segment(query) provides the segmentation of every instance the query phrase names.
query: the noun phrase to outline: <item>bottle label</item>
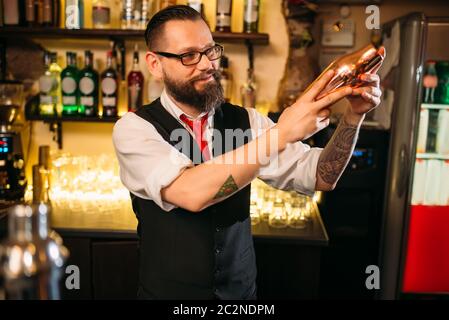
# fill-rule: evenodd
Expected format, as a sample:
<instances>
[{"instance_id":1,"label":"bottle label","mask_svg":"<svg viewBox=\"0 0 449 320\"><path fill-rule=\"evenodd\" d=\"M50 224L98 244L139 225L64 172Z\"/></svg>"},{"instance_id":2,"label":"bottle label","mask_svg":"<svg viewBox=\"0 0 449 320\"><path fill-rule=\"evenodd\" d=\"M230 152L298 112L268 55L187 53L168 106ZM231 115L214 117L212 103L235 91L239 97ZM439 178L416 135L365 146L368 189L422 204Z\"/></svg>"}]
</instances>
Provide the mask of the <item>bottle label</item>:
<instances>
[{"instance_id":1,"label":"bottle label","mask_svg":"<svg viewBox=\"0 0 449 320\"><path fill-rule=\"evenodd\" d=\"M44 93L48 93L49 92L54 88L55 82L56 82L54 78L50 76L45 75L39 78L39 88L40 92Z\"/></svg>"},{"instance_id":2,"label":"bottle label","mask_svg":"<svg viewBox=\"0 0 449 320\"><path fill-rule=\"evenodd\" d=\"M90 94L94 91L95 85L94 81L90 78L86 77L83 77L80 81L79 85L80 91L81 93L86 95Z\"/></svg>"},{"instance_id":3,"label":"bottle label","mask_svg":"<svg viewBox=\"0 0 449 320\"><path fill-rule=\"evenodd\" d=\"M104 78L101 83L102 91L104 94L109 95L110 95L116 92L117 86L116 80L112 78Z\"/></svg>"},{"instance_id":4,"label":"bottle label","mask_svg":"<svg viewBox=\"0 0 449 320\"><path fill-rule=\"evenodd\" d=\"M62 91L67 94L71 94L74 93L77 87L76 81L72 78L70 77L66 77L62 80L61 85Z\"/></svg>"},{"instance_id":5,"label":"bottle label","mask_svg":"<svg viewBox=\"0 0 449 320\"><path fill-rule=\"evenodd\" d=\"M116 97L103 97L102 102L103 102L103 106L106 107L115 107L116 105Z\"/></svg>"},{"instance_id":6,"label":"bottle label","mask_svg":"<svg viewBox=\"0 0 449 320\"><path fill-rule=\"evenodd\" d=\"M52 104L53 102L52 96L48 95L40 95L40 104Z\"/></svg>"},{"instance_id":7,"label":"bottle label","mask_svg":"<svg viewBox=\"0 0 449 320\"><path fill-rule=\"evenodd\" d=\"M228 27L230 26L231 18L230 16L222 14L218 14L220 15L217 15L216 24L217 27Z\"/></svg>"},{"instance_id":8,"label":"bottle label","mask_svg":"<svg viewBox=\"0 0 449 320\"><path fill-rule=\"evenodd\" d=\"M80 98L80 104L86 106L93 106L94 104L94 98L91 96L84 96Z\"/></svg>"},{"instance_id":9,"label":"bottle label","mask_svg":"<svg viewBox=\"0 0 449 320\"><path fill-rule=\"evenodd\" d=\"M76 97L74 96L64 96L63 95L62 100L63 105L76 105Z\"/></svg>"},{"instance_id":10,"label":"bottle label","mask_svg":"<svg viewBox=\"0 0 449 320\"><path fill-rule=\"evenodd\" d=\"M258 9L257 0L247 0L245 8L244 17L244 21L247 23L253 23L257 21L258 15Z\"/></svg>"}]
</instances>

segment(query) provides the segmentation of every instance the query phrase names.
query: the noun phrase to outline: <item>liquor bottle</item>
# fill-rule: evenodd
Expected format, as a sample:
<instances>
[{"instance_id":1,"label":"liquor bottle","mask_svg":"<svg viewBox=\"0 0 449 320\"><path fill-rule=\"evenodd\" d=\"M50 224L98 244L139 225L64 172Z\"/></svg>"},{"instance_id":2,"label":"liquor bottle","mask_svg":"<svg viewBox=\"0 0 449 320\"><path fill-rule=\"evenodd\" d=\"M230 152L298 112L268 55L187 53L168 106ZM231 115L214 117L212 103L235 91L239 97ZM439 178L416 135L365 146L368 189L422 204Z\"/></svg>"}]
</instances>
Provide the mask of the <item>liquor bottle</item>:
<instances>
[{"instance_id":1,"label":"liquor bottle","mask_svg":"<svg viewBox=\"0 0 449 320\"><path fill-rule=\"evenodd\" d=\"M98 88L99 74L93 67L93 53L90 51L85 51L85 67L80 72L80 81L79 83L80 99L79 107L78 111L80 115L89 116L98 116L98 95L99 97Z\"/></svg>"},{"instance_id":2,"label":"liquor bottle","mask_svg":"<svg viewBox=\"0 0 449 320\"><path fill-rule=\"evenodd\" d=\"M250 33L257 33L258 31L259 13L259 0L245 0L244 12L243 27L243 32Z\"/></svg>"},{"instance_id":3,"label":"liquor bottle","mask_svg":"<svg viewBox=\"0 0 449 320\"><path fill-rule=\"evenodd\" d=\"M37 25L42 26L43 24L43 11L44 5L43 0L35 0L34 5L35 17Z\"/></svg>"},{"instance_id":4,"label":"liquor bottle","mask_svg":"<svg viewBox=\"0 0 449 320\"><path fill-rule=\"evenodd\" d=\"M56 52L52 52L50 56L51 61L50 68L50 72L57 80L57 84L54 95L53 93L52 95L53 97L53 101L55 101L56 107L56 115L60 114L62 111L62 103L60 85L61 87L61 80L60 75L62 71L62 67L58 64L57 59L57 54Z\"/></svg>"},{"instance_id":5,"label":"liquor bottle","mask_svg":"<svg viewBox=\"0 0 449 320\"><path fill-rule=\"evenodd\" d=\"M39 116L49 116L51 117L57 115L58 106L60 102L60 79L61 67L57 63L56 58L56 53L45 52L44 57L45 70L44 74L40 77L39 82L40 97L39 110Z\"/></svg>"},{"instance_id":6,"label":"liquor bottle","mask_svg":"<svg viewBox=\"0 0 449 320\"><path fill-rule=\"evenodd\" d=\"M143 75L139 68L139 54L137 45L136 43L133 55L133 65L132 69L129 73L127 78L128 92L128 111L134 111L141 107L143 103L144 76Z\"/></svg>"},{"instance_id":7,"label":"liquor bottle","mask_svg":"<svg viewBox=\"0 0 449 320\"><path fill-rule=\"evenodd\" d=\"M436 69L438 77L438 85L436 89L435 96L436 94L436 103L443 104L449 104L449 61L439 61L436 65Z\"/></svg>"},{"instance_id":8,"label":"liquor bottle","mask_svg":"<svg viewBox=\"0 0 449 320\"><path fill-rule=\"evenodd\" d=\"M52 26L57 27L61 27L61 14L62 8L61 10L62 4L62 2L57 0L53 1L52 2L53 6L52 7L53 11L52 16L53 17Z\"/></svg>"},{"instance_id":9,"label":"liquor bottle","mask_svg":"<svg viewBox=\"0 0 449 320\"><path fill-rule=\"evenodd\" d=\"M107 57L107 69L102 72L101 77L101 85L102 99L103 113L103 117L116 117L118 113L118 109L117 105L118 101L118 74L112 63L113 57L113 52L108 50Z\"/></svg>"},{"instance_id":10,"label":"liquor bottle","mask_svg":"<svg viewBox=\"0 0 449 320\"><path fill-rule=\"evenodd\" d=\"M231 18L232 4L232 0L217 0L216 13L216 31L223 32L230 32L231 30Z\"/></svg>"},{"instance_id":11,"label":"liquor bottle","mask_svg":"<svg viewBox=\"0 0 449 320\"><path fill-rule=\"evenodd\" d=\"M222 86L225 100L226 102L230 102L232 94L232 76L230 72L229 71L229 58L223 55L221 58L220 63L220 69L221 75L220 82Z\"/></svg>"},{"instance_id":12,"label":"liquor bottle","mask_svg":"<svg viewBox=\"0 0 449 320\"><path fill-rule=\"evenodd\" d=\"M423 85L424 89L423 102L426 103L435 103L435 89L437 88L438 84L438 79L435 64L436 66L436 61L427 61L425 74L423 78Z\"/></svg>"},{"instance_id":13,"label":"liquor bottle","mask_svg":"<svg viewBox=\"0 0 449 320\"><path fill-rule=\"evenodd\" d=\"M20 24L21 23L20 6L21 5L19 0L2 0L3 6L3 24L7 26L16 26Z\"/></svg>"},{"instance_id":14,"label":"liquor bottle","mask_svg":"<svg viewBox=\"0 0 449 320\"><path fill-rule=\"evenodd\" d=\"M4 1L0 0L0 27L3 27L4 23L4 13L3 2ZM0 294L1 296L1 292L0 290ZM0 286L1 288L1 283Z\"/></svg>"},{"instance_id":15,"label":"liquor bottle","mask_svg":"<svg viewBox=\"0 0 449 320\"><path fill-rule=\"evenodd\" d=\"M334 70L334 74L332 78L321 92L316 98L318 100L342 87L347 86L354 88L361 86L364 82L359 77L364 73L368 73L378 69L380 67L385 56L385 47L375 48L371 43L369 45L361 49L343 56L333 61L305 90L303 94L309 90L324 74L330 70Z\"/></svg>"},{"instance_id":16,"label":"liquor bottle","mask_svg":"<svg viewBox=\"0 0 449 320\"><path fill-rule=\"evenodd\" d=\"M135 6L135 0L123 0L122 11L121 24L121 28L124 29L132 29L133 27L133 22Z\"/></svg>"},{"instance_id":17,"label":"liquor bottle","mask_svg":"<svg viewBox=\"0 0 449 320\"><path fill-rule=\"evenodd\" d=\"M35 17L35 8L34 6L35 0L26 0L25 3L25 17L27 26L32 27L36 26L37 23Z\"/></svg>"},{"instance_id":18,"label":"liquor bottle","mask_svg":"<svg viewBox=\"0 0 449 320\"><path fill-rule=\"evenodd\" d=\"M152 10L153 1L147 0L142 0L141 6L140 17L140 21L139 19L137 28L143 30L147 29L146 28L146 26L151 17L153 11Z\"/></svg>"},{"instance_id":19,"label":"liquor bottle","mask_svg":"<svg viewBox=\"0 0 449 320\"><path fill-rule=\"evenodd\" d=\"M44 24L44 15L48 13L48 10L44 10L46 6L51 5L51 0L25 0L25 18L27 26L34 27L39 26ZM45 18L49 18L46 15ZM52 10L50 7L50 12Z\"/></svg>"},{"instance_id":20,"label":"liquor bottle","mask_svg":"<svg viewBox=\"0 0 449 320\"><path fill-rule=\"evenodd\" d=\"M255 108L256 106L256 84L253 69L249 68L248 67L247 74L247 81L243 85L241 88L242 106L246 108Z\"/></svg>"},{"instance_id":21,"label":"liquor bottle","mask_svg":"<svg viewBox=\"0 0 449 320\"><path fill-rule=\"evenodd\" d=\"M43 8L42 25L47 26L51 26L53 25L55 21L54 14L54 9L55 1L51 0L43 0Z\"/></svg>"},{"instance_id":22,"label":"liquor bottle","mask_svg":"<svg viewBox=\"0 0 449 320\"><path fill-rule=\"evenodd\" d=\"M79 71L76 66L76 53L72 52L67 52L66 56L67 58L67 65L65 69L61 72L61 82L62 108L62 114L70 116L71 115L78 115L79 101L78 102L79 94Z\"/></svg>"},{"instance_id":23,"label":"liquor bottle","mask_svg":"<svg viewBox=\"0 0 449 320\"><path fill-rule=\"evenodd\" d=\"M83 0L65 0L65 27L68 29L80 29L84 27L84 5Z\"/></svg>"},{"instance_id":24,"label":"liquor bottle","mask_svg":"<svg viewBox=\"0 0 449 320\"><path fill-rule=\"evenodd\" d=\"M93 28L110 28L111 24L111 8L109 0L94 0L92 4L92 18Z\"/></svg>"}]
</instances>

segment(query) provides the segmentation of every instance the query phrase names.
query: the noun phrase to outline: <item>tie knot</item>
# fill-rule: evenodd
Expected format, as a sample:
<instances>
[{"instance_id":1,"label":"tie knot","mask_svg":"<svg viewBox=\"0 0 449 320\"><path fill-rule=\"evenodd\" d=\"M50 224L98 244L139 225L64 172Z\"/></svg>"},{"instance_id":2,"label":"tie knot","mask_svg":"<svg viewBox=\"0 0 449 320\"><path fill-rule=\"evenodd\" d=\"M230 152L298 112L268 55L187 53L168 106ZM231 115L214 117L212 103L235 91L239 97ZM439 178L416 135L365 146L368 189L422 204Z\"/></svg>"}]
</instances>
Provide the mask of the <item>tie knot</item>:
<instances>
[{"instance_id":1,"label":"tie knot","mask_svg":"<svg viewBox=\"0 0 449 320\"><path fill-rule=\"evenodd\" d=\"M208 117L208 112L199 119L191 120L184 114L181 114L180 119L190 127L190 129L194 131L194 127L196 130L197 128L200 129L203 128L204 124ZM199 123L200 124L199 128L198 127Z\"/></svg>"}]
</instances>

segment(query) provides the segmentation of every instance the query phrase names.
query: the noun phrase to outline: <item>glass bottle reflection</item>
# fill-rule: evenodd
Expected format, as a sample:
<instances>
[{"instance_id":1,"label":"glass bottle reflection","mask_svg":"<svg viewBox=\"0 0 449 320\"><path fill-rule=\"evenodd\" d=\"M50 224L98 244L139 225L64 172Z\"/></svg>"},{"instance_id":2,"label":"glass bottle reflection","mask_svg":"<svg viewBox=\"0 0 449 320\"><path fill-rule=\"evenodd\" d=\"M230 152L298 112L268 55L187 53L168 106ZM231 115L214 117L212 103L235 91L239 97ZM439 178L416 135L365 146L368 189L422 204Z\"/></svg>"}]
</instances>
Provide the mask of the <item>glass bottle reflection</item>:
<instances>
[{"instance_id":1,"label":"glass bottle reflection","mask_svg":"<svg viewBox=\"0 0 449 320\"><path fill-rule=\"evenodd\" d=\"M305 210L305 208L302 204L303 199L299 198L297 198L292 201L291 208L291 210L288 216L288 226L297 229L302 229L306 227L307 225L307 221L304 214Z\"/></svg>"},{"instance_id":2,"label":"glass bottle reflection","mask_svg":"<svg viewBox=\"0 0 449 320\"><path fill-rule=\"evenodd\" d=\"M288 219L288 215L286 210L285 209L284 203L281 197L276 197L276 199L273 205L273 209L270 215L269 216L269 220L268 222L271 227L278 228L283 228L287 227Z\"/></svg>"},{"instance_id":3,"label":"glass bottle reflection","mask_svg":"<svg viewBox=\"0 0 449 320\"><path fill-rule=\"evenodd\" d=\"M251 200L250 207L250 211L251 225L257 225L261 220L258 207L257 204L257 202L253 200Z\"/></svg>"},{"instance_id":4,"label":"glass bottle reflection","mask_svg":"<svg viewBox=\"0 0 449 320\"><path fill-rule=\"evenodd\" d=\"M261 219L267 222L270 215L273 210L273 208L275 197L275 191L273 190L266 190L263 197L263 205L261 213Z\"/></svg>"}]
</instances>

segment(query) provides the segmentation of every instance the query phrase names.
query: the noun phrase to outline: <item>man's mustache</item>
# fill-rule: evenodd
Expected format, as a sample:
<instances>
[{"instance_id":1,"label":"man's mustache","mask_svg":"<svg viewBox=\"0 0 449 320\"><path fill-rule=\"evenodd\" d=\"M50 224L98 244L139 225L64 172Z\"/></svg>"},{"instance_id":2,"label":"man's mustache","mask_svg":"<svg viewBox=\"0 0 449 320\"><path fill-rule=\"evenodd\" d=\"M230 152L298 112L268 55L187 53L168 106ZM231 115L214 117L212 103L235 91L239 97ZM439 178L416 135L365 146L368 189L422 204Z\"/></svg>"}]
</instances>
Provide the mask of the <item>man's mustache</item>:
<instances>
[{"instance_id":1,"label":"man's mustache","mask_svg":"<svg viewBox=\"0 0 449 320\"><path fill-rule=\"evenodd\" d=\"M189 81L192 82L192 83L196 81L205 79L212 75L216 81L219 81L221 74L219 70L213 69L211 69L199 75L194 77Z\"/></svg>"}]
</instances>

